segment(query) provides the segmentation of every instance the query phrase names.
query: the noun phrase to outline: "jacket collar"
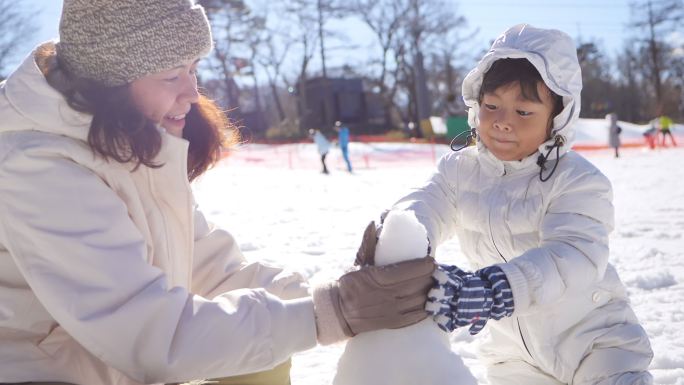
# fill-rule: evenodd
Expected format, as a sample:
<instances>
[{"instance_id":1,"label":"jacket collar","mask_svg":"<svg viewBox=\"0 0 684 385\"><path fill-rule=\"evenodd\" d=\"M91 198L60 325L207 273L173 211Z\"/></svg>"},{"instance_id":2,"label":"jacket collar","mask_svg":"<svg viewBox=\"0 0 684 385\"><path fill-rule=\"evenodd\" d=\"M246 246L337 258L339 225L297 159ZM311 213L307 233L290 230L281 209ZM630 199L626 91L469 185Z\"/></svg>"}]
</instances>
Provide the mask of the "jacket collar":
<instances>
[{"instance_id":1,"label":"jacket collar","mask_svg":"<svg viewBox=\"0 0 684 385\"><path fill-rule=\"evenodd\" d=\"M486 147L482 142L478 140L477 145L477 152L479 161L483 168L490 174L500 176L518 173L535 172L539 172L539 168L537 165L537 159L540 153L538 151L531 155L518 161L502 161L495 157Z\"/></svg>"},{"instance_id":2,"label":"jacket collar","mask_svg":"<svg viewBox=\"0 0 684 385\"><path fill-rule=\"evenodd\" d=\"M76 111L69 106L63 96L56 90L49 85L34 59L35 49L23 62L6 80L4 86L4 92L10 108L3 108L3 121L0 125L0 132L28 129L63 135L87 142L87 138L92 116Z\"/></svg>"},{"instance_id":3,"label":"jacket collar","mask_svg":"<svg viewBox=\"0 0 684 385\"><path fill-rule=\"evenodd\" d=\"M92 115L76 111L69 106L61 93L50 86L36 63L34 58L36 49L26 57L22 63L0 86L0 132L31 130L56 134L87 142L88 134L92 120ZM162 132L162 149L156 161L166 162L177 157L178 152L186 154L189 143L185 140L166 133L164 129L160 128ZM3 91L5 98L1 98Z\"/></svg>"}]
</instances>

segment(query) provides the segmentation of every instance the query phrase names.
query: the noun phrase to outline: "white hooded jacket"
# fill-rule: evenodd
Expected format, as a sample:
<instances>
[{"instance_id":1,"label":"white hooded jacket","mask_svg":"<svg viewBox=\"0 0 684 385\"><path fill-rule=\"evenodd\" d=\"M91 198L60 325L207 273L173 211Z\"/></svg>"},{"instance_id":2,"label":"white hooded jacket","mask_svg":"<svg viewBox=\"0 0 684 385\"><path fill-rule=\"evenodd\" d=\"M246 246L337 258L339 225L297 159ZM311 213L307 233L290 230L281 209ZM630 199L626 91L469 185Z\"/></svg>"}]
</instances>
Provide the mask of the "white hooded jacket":
<instances>
[{"instance_id":1,"label":"white hooded jacket","mask_svg":"<svg viewBox=\"0 0 684 385\"><path fill-rule=\"evenodd\" d=\"M483 357L490 366L505 362L524 361L565 383L580 383L587 378L600 378L623 370L620 356L610 356L599 363L601 372L582 366L593 345L608 337L619 343L634 342L636 355L628 364L636 370L646 370L652 356L648 340L628 304L626 292L613 267L608 262L609 253L608 238L614 224L611 183L594 166L570 149L574 135L573 123L579 118L581 75L574 44L568 36L558 31L539 30L526 25L518 25L510 29L497 39L490 50L464 80L463 93L471 126L477 127L478 97L484 74L498 58L525 58L534 65L549 88L563 98L565 108L554 120L551 139L539 147L539 151L520 161L500 161L482 144L442 157L437 171L425 185L413 191L395 205L395 209L414 211L418 219L426 227L431 244L437 246L457 234L462 249L475 269L496 264L503 269L511 285L515 306L513 317L488 322L491 341L483 346ZM539 154L547 155L545 178L558 161L557 168L546 182L540 180ZM549 151L557 136L563 137L560 148ZM614 325L623 323L634 327L609 329Z\"/></svg>"},{"instance_id":2,"label":"white hooded jacket","mask_svg":"<svg viewBox=\"0 0 684 385\"><path fill-rule=\"evenodd\" d=\"M316 333L312 300L306 290L301 276L260 264L248 264L230 233L210 227L195 205L187 177L187 141L162 133L163 145L154 162L164 165L158 169L108 162L93 154L86 140L91 117L70 109L61 95L47 84L32 55L0 87L0 382L57 381L79 384L133 384L173 382L238 374L267 369L316 344Z\"/></svg>"},{"instance_id":3,"label":"white hooded jacket","mask_svg":"<svg viewBox=\"0 0 684 385\"><path fill-rule=\"evenodd\" d=\"M314 130L313 140L317 147L317 149L320 155L324 155L328 153L331 146L331 145L330 141L318 130Z\"/></svg>"}]
</instances>

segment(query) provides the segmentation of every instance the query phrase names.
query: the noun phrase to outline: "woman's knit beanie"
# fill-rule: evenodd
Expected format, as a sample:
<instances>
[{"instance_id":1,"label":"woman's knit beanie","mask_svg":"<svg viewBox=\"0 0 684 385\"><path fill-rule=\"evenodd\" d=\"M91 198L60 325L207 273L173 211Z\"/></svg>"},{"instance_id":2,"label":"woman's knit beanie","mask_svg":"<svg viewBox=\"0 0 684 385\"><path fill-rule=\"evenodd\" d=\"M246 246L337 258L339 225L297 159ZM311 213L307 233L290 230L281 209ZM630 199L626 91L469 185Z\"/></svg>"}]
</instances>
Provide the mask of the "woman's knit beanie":
<instances>
[{"instance_id":1,"label":"woman's knit beanie","mask_svg":"<svg viewBox=\"0 0 684 385\"><path fill-rule=\"evenodd\" d=\"M71 75L99 82L106 86L121 86L146 75L170 69L208 54L212 48L211 30L203 8L189 0L64 0L60 29L60 40L57 44L57 56L60 63Z\"/></svg>"}]
</instances>

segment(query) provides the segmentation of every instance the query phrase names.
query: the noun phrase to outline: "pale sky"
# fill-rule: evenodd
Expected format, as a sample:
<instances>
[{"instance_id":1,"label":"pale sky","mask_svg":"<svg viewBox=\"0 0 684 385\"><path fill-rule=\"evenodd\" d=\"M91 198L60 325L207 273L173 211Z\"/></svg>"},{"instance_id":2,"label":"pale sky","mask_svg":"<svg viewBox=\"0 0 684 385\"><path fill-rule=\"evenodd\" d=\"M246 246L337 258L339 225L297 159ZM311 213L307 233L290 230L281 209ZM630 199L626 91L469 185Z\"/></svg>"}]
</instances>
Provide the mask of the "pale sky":
<instances>
[{"instance_id":1,"label":"pale sky","mask_svg":"<svg viewBox=\"0 0 684 385\"><path fill-rule=\"evenodd\" d=\"M467 47L474 55L479 51L486 49L491 41L508 27L520 23L529 23L537 27L560 29L581 41L593 40L599 42L606 55L613 56L621 50L629 32L627 25L630 20L629 0L521 0L517 1L499 0L480 0L460 1L454 0L457 12L466 17L470 29L479 28L479 32L472 41L468 42ZM57 36L62 0L17 0L40 11L40 28L32 39L28 39L23 49L27 54L37 43ZM349 22L344 23L332 21L330 27L343 29L351 40L367 41L372 38L362 24L351 26ZM312 64L314 71L319 64L315 60Z\"/></svg>"},{"instance_id":2,"label":"pale sky","mask_svg":"<svg viewBox=\"0 0 684 385\"><path fill-rule=\"evenodd\" d=\"M626 26L630 20L630 9L628 0L564 0L557 1L539 0L523 0L517 1L493 0L471 1L459 1L458 9L469 21L470 26L481 28L479 37L488 42L502 32L509 26L520 23L529 23L536 27L560 29L576 39L583 41L591 40L602 42L607 54L612 55L622 49L625 34L628 30Z\"/></svg>"}]
</instances>

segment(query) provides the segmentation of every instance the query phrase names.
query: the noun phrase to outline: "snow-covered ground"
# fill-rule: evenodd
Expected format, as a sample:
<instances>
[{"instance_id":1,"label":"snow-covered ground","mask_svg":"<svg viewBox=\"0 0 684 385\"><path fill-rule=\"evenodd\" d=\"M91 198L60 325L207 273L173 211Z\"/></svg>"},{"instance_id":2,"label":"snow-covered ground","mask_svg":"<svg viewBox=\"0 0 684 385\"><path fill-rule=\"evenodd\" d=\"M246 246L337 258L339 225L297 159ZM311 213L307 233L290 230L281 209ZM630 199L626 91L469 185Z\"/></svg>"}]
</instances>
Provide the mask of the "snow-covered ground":
<instances>
[{"instance_id":1,"label":"snow-covered ground","mask_svg":"<svg viewBox=\"0 0 684 385\"><path fill-rule=\"evenodd\" d=\"M248 258L262 260L300 270L314 283L336 278L350 267L366 224L413 186L428 178L438 157L449 150L446 146L407 144L352 144L351 149L356 169L353 175L344 171L338 152L334 148L329 161L332 171L330 175L321 175L314 145L268 146L246 146L238 155L227 158L195 184L196 200L211 219L234 234ZM616 227L611 239L611 259L628 289L635 311L649 334L655 355L651 368L656 384L684 384L684 166L684 147L650 150L639 148L622 150L622 158L614 159L610 150L582 152L613 181L616 212ZM331 383L344 344L318 348L296 355L293 360L292 381L294 385L318 385ZM479 336L471 337L464 329L451 334L452 348L461 355L481 384L487 384L482 366L474 355ZM439 248L440 261L469 267L460 254L458 243L454 240ZM584 121L578 138L605 138L601 121ZM641 134L637 125L634 135Z\"/></svg>"}]
</instances>

